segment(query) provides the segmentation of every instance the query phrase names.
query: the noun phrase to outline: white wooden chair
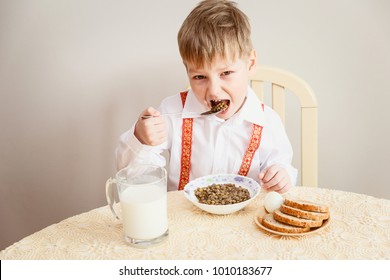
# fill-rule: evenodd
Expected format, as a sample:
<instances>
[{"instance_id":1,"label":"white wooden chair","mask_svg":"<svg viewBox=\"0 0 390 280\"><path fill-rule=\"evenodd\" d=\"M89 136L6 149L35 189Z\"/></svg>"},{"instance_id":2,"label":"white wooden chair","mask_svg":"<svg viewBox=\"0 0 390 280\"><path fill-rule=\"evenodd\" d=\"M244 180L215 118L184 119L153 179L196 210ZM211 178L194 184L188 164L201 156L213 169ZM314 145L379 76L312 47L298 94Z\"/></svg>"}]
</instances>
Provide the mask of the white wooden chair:
<instances>
[{"instance_id":1,"label":"white wooden chair","mask_svg":"<svg viewBox=\"0 0 390 280\"><path fill-rule=\"evenodd\" d=\"M280 69L264 66L258 66L256 74L250 78L251 86L261 100L264 100L265 83L270 83L270 87L272 102L271 106L280 116L285 125L285 115L286 93L293 93L298 97L301 109L301 165L300 169L301 179L301 185L318 187L318 122L317 118L318 110L317 102L314 93L308 84L302 79L291 73Z\"/></svg>"}]
</instances>

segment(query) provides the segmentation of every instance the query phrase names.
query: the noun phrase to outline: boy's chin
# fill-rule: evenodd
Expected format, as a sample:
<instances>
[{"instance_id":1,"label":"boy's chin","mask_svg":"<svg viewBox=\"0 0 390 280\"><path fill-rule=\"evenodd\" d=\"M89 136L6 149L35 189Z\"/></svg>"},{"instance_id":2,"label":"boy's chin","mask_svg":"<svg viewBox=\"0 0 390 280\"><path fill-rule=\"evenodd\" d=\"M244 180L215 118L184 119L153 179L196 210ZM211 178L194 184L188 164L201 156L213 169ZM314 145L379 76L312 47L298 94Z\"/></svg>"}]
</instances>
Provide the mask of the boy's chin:
<instances>
[{"instance_id":1,"label":"boy's chin","mask_svg":"<svg viewBox=\"0 0 390 280\"><path fill-rule=\"evenodd\" d=\"M217 117L221 118L222 119L226 120L230 118L235 114L230 112L232 111L228 110L231 108L227 108L229 109L218 114L217 113Z\"/></svg>"}]
</instances>

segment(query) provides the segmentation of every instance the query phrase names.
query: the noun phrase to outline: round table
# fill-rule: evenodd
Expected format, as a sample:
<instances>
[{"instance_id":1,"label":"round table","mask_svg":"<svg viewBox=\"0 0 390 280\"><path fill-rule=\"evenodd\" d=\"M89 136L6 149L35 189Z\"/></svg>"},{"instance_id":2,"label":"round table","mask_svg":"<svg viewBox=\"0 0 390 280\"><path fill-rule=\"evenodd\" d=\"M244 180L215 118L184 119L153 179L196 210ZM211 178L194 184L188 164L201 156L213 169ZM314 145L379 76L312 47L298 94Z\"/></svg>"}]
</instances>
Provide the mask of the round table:
<instances>
[{"instance_id":1,"label":"round table","mask_svg":"<svg viewBox=\"0 0 390 280\"><path fill-rule=\"evenodd\" d=\"M381 199L361 194L323 188L303 187L296 187L287 194L308 200L329 205L331 218L326 228L308 235L298 236L282 236L266 232L257 225L254 218L257 212L263 205L264 191L248 206L242 210L233 214L220 216L206 213L192 205L184 196L182 191L168 192L169 237L162 243L154 247L143 249L130 247L123 240L121 223L115 220L107 205L79 215L74 216L47 227L19 241L0 252L0 260L11 259L55 259L59 260L70 259L78 260L87 259L95 260L104 259L126 259L203 260L212 259L217 260L240 259L253 260L257 259L280 260L302 259L306 260L327 259L390 259L390 200Z\"/></svg>"}]
</instances>

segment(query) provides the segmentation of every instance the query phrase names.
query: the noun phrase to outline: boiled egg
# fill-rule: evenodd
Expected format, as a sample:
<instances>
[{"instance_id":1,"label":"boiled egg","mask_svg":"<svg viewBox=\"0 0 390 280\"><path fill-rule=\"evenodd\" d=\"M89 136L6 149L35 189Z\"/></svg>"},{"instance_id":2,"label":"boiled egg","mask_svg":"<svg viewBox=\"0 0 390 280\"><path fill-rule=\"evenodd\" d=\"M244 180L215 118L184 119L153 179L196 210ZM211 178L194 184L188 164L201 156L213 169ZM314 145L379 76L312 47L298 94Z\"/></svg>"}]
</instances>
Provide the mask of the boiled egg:
<instances>
[{"instance_id":1,"label":"boiled egg","mask_svg":"<svg viewBox=\"0 0 390 280\"><path fill-rule=\"evenodd\" d=\"M284 201L284 198L278 193L274 191L270 191L272 192L267 193L264 200L264 206L267 211L267 212L271 213L280 208Z\"/></svg>"}]
</instances>

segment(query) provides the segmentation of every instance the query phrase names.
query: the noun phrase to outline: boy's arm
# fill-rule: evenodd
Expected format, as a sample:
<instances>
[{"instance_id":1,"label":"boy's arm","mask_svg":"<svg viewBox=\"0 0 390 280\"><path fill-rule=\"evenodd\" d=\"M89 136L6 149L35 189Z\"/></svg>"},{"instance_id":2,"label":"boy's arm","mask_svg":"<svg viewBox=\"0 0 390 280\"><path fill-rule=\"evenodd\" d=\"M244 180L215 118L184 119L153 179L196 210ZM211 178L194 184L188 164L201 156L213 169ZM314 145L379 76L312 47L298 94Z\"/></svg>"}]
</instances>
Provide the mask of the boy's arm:
<instances>
[{"instance_id":1,"label":"boy's arm","mask_svg":"<svg viewBox=\"0 0 390 280\"><path fill-rule=\"evenodd\" d=\"M269 190L284 192L296 184L297 178L297 169L292 166L292 162L293 152L292 147L285 130L284 126L276 112L266 106L267 126L273 142L274 144L272 150L270 151L266 160L263 164L259 175L259 179L263 186Z\"/></svg>"},{"instance_id":2,"label":"boy's arm","mask_svg":"<svg viewBox=\"0 0 390 280\"><path fill-rule=\"evenodd\" d=\"M159 115L162 113L176 112L182 108L182 104L180 94L176 94L163 100L157 110L151 107L143 111L140 115L137 121L130 130L124 133L120 137L119 145L116 150L116 157L117 169L119 170L132 164L155 164L161 166L166 166L166 159L162 153L165 150L170 148L173 134L172 125L168 118ZM155 116L153 118L143 119L141 118L145 115Z\"/></svg>"},{"instance_id":3,"label":"boy's arm","mask_svg":"<svg viewBox=\"0 0 390 280\"><path fill-rule=\"evenodd\" d=\"M160 114L160 112L151 107L142 112L138 120L131 129L120 136L119 145L116 150L117 171L119 170L133 164L155 164L161 166L165 166L166 162L165 158L161 154L164 148L166 148L166 129L164 121ZM156 117L148 119L142 119L142 115L151 115Z\"/></svg>"},{"instance_id":4,"label":"boy's arm","mask_svg":"<svg viewBox=\"0 0 390 280\"><path fill-rule=\"evenodd\" d=\"M121 135L119 140L119 144L115 151L116 157L117 170L122 169L130 165L137 164L155 164L161 166L165 166L166 162L165 158L161 154L166 146L165 143L158 146L150 146L142 144L134 135L135 124L132 128Z\"/></svg>"}]
</instances>

